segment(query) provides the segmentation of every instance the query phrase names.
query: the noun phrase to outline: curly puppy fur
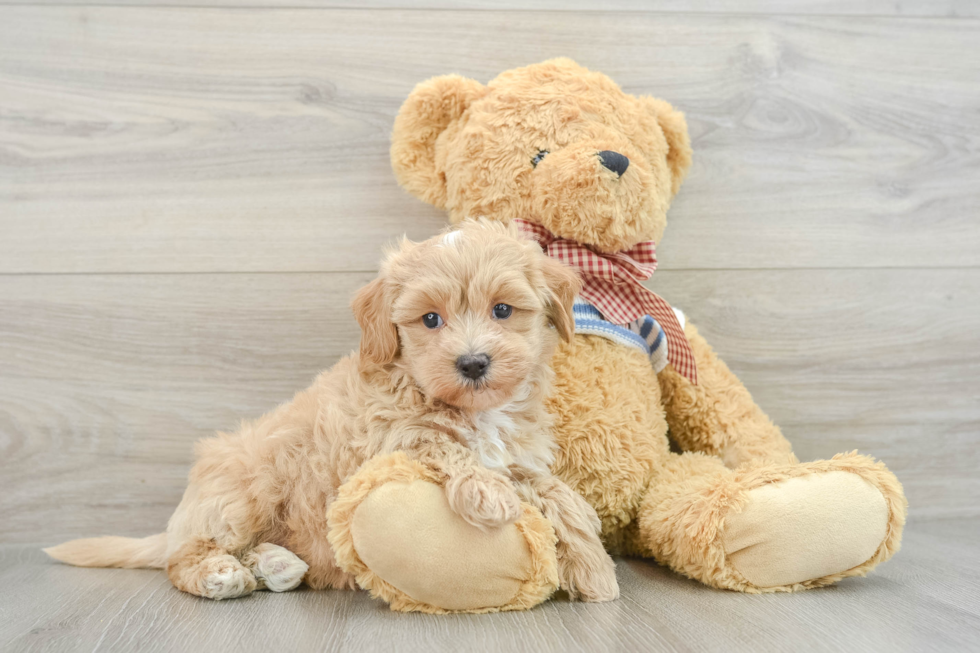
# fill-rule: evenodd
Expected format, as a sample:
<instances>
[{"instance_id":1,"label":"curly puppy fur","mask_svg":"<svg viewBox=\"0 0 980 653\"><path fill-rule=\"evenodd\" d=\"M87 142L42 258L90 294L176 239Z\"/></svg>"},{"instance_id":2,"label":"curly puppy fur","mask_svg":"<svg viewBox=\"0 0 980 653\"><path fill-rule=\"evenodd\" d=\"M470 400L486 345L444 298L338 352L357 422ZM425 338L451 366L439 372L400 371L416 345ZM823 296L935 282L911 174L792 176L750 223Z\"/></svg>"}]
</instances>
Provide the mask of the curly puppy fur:
<instances>
[{"instance_id":1,"label":"curly puppy fur","mask_svg":"<svg viewBox=\"0 0 980 653\"><path fill-rule=\"evenodd\" d=\"M356 578L339 567L328 537L328 513L344 482L374 456L403 451L443 487L452 510L473 526L486 530L513 523L523 515L522 498L550 519L558 538L558 575L563 586L586 600L610 600L618 594L612 561L601 546L597 514L581 498L549 474L553 458L552 419L542 405L551 387L550 359L557 341L573 337L571 306L580 284L576 275L499 223L473 222L418 245L405 240L383 263L380 276L357 294L352 305L363 332L359 352L344 358L288 403L237 431L199 442L190 483L164 537L79 539L48 550L50 556L69 563L88 566L165 566L175 587L192 594L215 599L243 596L260 587L278 591L293 589L303 578L312 588L354 588ZM462 372L460 357L484 354L490 360L483 375L473 380ZM530 593L523 605L544 599Z\"/></svg>"}]
</instances>

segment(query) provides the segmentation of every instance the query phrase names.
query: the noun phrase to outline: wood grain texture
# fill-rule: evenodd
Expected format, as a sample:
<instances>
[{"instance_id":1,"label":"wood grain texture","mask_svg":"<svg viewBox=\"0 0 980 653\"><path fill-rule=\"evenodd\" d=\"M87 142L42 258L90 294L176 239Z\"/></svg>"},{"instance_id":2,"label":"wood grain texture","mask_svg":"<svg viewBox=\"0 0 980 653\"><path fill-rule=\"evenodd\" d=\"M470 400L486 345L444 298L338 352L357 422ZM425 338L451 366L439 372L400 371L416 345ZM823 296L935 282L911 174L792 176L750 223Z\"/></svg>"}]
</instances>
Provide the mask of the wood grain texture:
<instances>
[{"instance_id":1,"label":"wood grain texture","mask_svg":"<svg viewBox=\"0 0 980 653\"><path fill-rule=\"evenodd\" d=\"M26 542L105 533L142 534L162 530L184 487L194 441L217 430L233 430L240 419L257 416L306 387L314 375L356 347L359 331L346 305L353 291L372 277L364 273L0 276L0 497L0 542ZM790 270L786 271L657 272L654 287L675 305L683 308L795 444L801 459L814 459L857 448L885 460L905 484L915 517L980 516L980 395L980 307L973 299L980 294L980 271L934 270Z\"/></svg>"},{"instance_id":2,"label":"wood grain texture","mask_svg":"<svg viewBox=\"0 0 980 653\"><path fill-rule=\"evenodd\" d=\"M609 74L630 92L655 94L669 99L688 114L696 154L694 170L671 211L671 225L661 250L663 269L925 266L977 266L980 232L977 228L980 40L977 21L955 20L597 12L392 11L31 7L3 6L0 17L0 272L342 271L374 269L377 245L401 231L420 238L442 225L441 213L407 197L394 183L387 161L388 135L397 108L417 81L453 70L485 81L507 68L563 54Z\"/></svg>"},{"instance_id":3,"label":"wood grain texture","mask_svg":"<svg viewBox=\"0 0 980 653\"><path fill-rule=\"evenodd\" d=\"M386 9L530 11L576 11L743 14L790 15L824 15L963 18L980 16L980 7L968 0L742 0L735 2L716 0L608 0L598 3L593 0L221 0L116 0L94 3L84 0L0 0L0 5L86 5L94 4L118 6L265 7L293 7L359 9L374 11Z\"/></svg>"},{"instance_id":4,"label":"wood grain texture","mask_svg":"<svg viewBox=\"0 0 980 653\"><path fill-rule=\"evenodd\" d=\"M393 613L363 592L298 590L287 594L258 593L243 599L213 602L177 592L160 571L81 569L54 564L34 547L0 546L0 649L12 652L138 650L142 652L280 650L439 652L465 650L520 652L590 652L729 651L734 653L783 650L923 652L976 650L980 645L980 569L975 553L980 521L910 524L901 553L866 579L847 579L837 586L798 594L752 596L708 589L644 560L619 560L617 569L623 597L607 604L570 603L560 597L529 612L482 615L439 616Z\"/></svg>"}]
</instances>

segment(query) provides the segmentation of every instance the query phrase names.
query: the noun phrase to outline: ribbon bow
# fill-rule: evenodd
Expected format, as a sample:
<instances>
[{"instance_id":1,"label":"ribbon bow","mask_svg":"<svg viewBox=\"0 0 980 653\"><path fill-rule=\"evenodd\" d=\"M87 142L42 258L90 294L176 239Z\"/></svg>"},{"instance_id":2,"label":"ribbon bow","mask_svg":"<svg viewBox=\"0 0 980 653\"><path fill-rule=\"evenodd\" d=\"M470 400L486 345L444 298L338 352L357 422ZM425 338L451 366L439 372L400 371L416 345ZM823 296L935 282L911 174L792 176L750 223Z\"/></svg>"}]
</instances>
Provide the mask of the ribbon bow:
<instances>
[{"instance_id":1,"label":"ribbon bow","mask_svg":"<svg viewBox=\"0 0 980 653\"><path fill-rule=\"evenodd\" d=\"M697 371L693 352L675 313L665 300L641 284L652 276L657 266L654 241L641 242L628 250L611 254L598 252L574 241L560 238L540 225L519 218L512 221L525 236L538 242L548 255L580 271L583 282L581 297L596 307L605 319L617 324L626 325L646 315L651 315L663 328L668 344L668 360L675 370L697 385Z\"/></svg>"}]
</instances>

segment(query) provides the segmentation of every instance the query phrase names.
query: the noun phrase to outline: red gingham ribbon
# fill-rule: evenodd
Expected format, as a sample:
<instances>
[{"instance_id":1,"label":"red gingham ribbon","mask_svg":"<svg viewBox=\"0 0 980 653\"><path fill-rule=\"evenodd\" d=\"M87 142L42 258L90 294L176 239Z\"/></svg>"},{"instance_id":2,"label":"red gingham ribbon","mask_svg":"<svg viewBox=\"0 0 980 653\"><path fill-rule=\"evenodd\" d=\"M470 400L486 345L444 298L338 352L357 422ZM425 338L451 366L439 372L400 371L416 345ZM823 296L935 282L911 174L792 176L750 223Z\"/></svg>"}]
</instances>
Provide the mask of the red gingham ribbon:
<instances>
[{"instance_id":1,"label":"red gingham ribbon","mask_svg":"<svg viewBox=\"0 0 980 653\"><path fill-rule=\"evenodd\" d=\"M640 284L652 276L657 266L654 241L641 242L628 250L611 254L600 253L574 241L560 238L540 225L521 219L513 219L514 223L524 235L538 242L548 255L580 271L583 279L582 297L597 308L608 321L624 325L650 314L664 330L668 344L668 360L675 370L697 385L697 371L693 352L674 311L665 300Z\"/></svg>"}]
</instances>

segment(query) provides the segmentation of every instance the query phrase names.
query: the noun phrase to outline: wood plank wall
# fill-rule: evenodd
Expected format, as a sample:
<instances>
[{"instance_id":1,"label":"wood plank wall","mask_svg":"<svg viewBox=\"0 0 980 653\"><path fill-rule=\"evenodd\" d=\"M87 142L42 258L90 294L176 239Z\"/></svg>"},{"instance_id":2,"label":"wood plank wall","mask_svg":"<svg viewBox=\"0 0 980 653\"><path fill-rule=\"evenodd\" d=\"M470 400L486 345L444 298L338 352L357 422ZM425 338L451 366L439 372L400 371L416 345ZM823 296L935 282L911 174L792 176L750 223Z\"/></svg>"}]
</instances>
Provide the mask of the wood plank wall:
<instances>
[{"instance_id":1,"label":"wood plank wall","mask_svg":"<svg viewBox=\"0 0 980 653\"><path fill-rule=\"evenodd\" d=\"M161 530L181 493L196 439L274 406L356 345L358 332L346 306L352 291L372 277L382 244L401 233L421 239L443 226L443 216L397 188L387 161L388 137L397 108L416 82L452 71L486 81L504 69L564 54L612 76L629 92L659 95L686 112L695 148L695 167L673 206L654 288L688 313L795 444L802 459L856 448L885 459L906 485L913 519L977 516L980 496L980 54L976 4L952 0L914 3L875 1L742 2L735 13L723 2L604 2L602 12L585 2L374 2L361 4L288 0L126 0L109 6L80 1L23 4L0 1L0 543L32 543L97 533L144 534Z\"/></svg>"}]
</instances>

